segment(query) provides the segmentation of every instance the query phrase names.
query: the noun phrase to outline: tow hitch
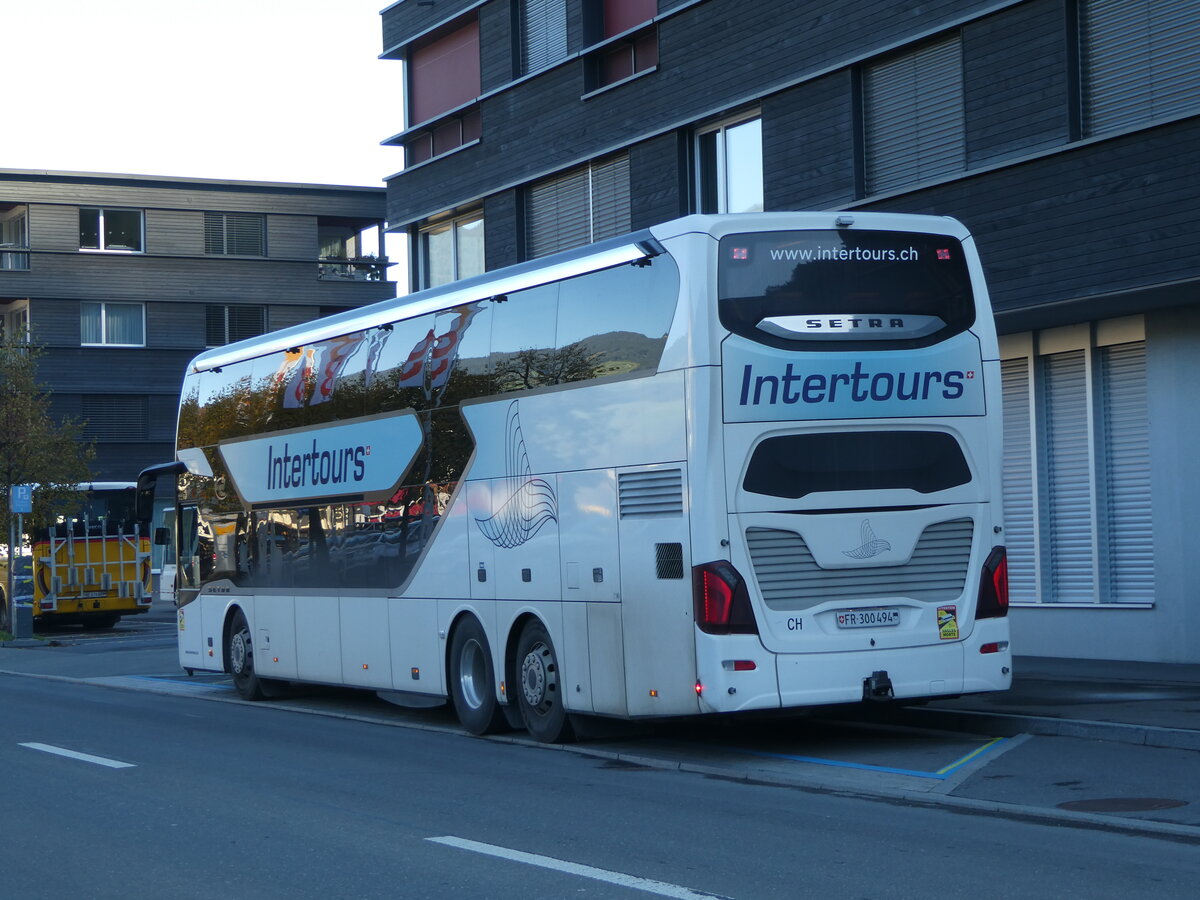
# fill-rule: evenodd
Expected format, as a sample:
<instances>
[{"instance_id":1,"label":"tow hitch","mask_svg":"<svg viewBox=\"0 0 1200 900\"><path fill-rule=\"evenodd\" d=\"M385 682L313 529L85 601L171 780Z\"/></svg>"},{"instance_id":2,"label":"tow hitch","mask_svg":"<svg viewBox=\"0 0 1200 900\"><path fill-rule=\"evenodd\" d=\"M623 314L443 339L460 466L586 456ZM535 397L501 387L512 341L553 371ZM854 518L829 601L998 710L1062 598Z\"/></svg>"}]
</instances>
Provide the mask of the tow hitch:
<instances>
[{"instance_id":1,"label":"tow hitch","mask_svg":"<svg viewBox=\"0 0 1200 900\"><path fill-rule=\"evenodd\" d=\"M888 701L894 699L894 693L892 683L886 670L872 672L871 676L863 680L863 701Z\"/></svg>"}]
</instances>

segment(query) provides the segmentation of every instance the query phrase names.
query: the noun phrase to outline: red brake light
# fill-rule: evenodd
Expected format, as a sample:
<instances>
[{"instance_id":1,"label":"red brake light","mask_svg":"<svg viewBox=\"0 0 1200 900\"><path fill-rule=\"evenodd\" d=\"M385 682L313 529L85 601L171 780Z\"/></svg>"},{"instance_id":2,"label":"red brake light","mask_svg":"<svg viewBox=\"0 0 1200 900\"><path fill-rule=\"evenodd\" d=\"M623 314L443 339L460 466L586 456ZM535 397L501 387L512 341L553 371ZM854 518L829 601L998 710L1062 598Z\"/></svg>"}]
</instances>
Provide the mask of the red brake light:
<instances>
[{"instance_id":1,"label":"red brake light","mask_svg":"<svg viewBox=\"0 0 1200 900\"><path fill-rule=\"evenodd\" d=\"M750 604L748 592L744 581L737 571L728 561L720 560L693 567L693 599L696 625L703 631L710 634L757 634L758 630Z\"/></svg>"},{"instance_id":2,"label":"red brake light","mask_svg":"<svg viewBox=\"0 0 1200 900\"><path fill-rule=\"evenodd\" d=\"M1009 602L1006 550L1002 545L993 548L984 564L981 576L976 616L977 619L1003 617L1007 615Z\"/></svg>"}]
</instances>

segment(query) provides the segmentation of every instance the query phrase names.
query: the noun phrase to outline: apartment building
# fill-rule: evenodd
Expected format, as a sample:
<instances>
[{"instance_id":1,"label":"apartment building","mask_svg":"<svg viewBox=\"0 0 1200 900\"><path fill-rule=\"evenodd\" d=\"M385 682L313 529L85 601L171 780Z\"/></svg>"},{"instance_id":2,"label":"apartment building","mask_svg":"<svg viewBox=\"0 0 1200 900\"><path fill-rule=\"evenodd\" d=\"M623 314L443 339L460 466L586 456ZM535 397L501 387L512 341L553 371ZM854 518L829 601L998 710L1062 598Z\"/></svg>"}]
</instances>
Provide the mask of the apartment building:
<instances>
[{"instance_id":1,"label":"apartment building","mask_svg":"<svg viewBox=\"0 0 1200 900\"><path fill-rule=\"evenodd\" d=\"M53 412L87 420L84 435L96 443L95 474L98 480L133 481L143 467L173 458L178 396L186 363L205 349L396 295L396 283L387 281L387 260L382 257L385 193L382 188L227 181L124 175L0 169L0 329L30 334L47 349L40 368L41 381L52 394Z\"/></svg>"},{"instance_id":2,"label":"apartment building","mask_svg":"<svg viewBox=\"0 0 1200 900\"><path fill-rule=\"evenodd\" d=\"M413 288L427 287L695 212L807 209L886 210L956 216L972 229L983 257L1002 338L1006 460L1004 494L1016 648L1033 655L1200 662L1200 559L1186 544L1200 529L1200 482L1192 474L1200 430L1192 386L1200 381L1200 255L1193 221L1200 198L1200 0L793 0L399 0L382 11L383 57L404 62L405 94L387 143L403 148L406 166L387 181L387 220L410 237Z\"/></svg>"}]
</instances>

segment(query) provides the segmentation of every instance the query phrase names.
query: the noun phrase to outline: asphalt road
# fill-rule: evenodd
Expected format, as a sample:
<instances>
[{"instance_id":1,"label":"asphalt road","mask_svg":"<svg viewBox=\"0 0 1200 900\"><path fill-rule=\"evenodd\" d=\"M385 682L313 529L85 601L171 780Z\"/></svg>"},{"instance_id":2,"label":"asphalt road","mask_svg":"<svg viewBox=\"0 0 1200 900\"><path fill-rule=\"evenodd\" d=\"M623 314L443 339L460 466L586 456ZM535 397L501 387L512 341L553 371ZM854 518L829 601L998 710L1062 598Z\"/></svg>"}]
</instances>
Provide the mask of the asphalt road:
<instances>
[{"instance_id":1,"label":"asphalt road","mask_svg":"<svg viewBox=\"0 0 1200 900\"><path fill-rule=\"evenodd\" d=\"M1193 897L1200 872L1200 838L1136 833L1117 820L1057 821L952 803L964 797L994 799L1019 811L1119 776L1127 792L1193 779L1200 790L1195 753L1049 737L992 742L973 736L796 718L743 722L663 723L592 741L579 753L533 745L518 737L488 741L464 735L446 710L404 711L357 692L321 691L276 705L239 703L220 675L190 680L176 673L173 619L160 613L100 633L62 632L59 647L20 652L26 675L0 675L0 770L9 776L0 798L0 865L6 897L44 897L705 897ZM1197 804L1143 814L1190 824L1200 812Z\"/></svg>"},{"instance_id":2,"label":"asphalt road","mask_svg":"<svg viewBox=\"0 0 1200 900\"><path fill-rule=\"evenodd\" d=\"M1190 844L1034 823L646 768L549 749L272 709L5 676L0 770L7 772L0 860L8 897L548 897L718 896L743 898L846 897L1193 897L1200 874L1200 849Z\"/></svg>"}]
</instances>

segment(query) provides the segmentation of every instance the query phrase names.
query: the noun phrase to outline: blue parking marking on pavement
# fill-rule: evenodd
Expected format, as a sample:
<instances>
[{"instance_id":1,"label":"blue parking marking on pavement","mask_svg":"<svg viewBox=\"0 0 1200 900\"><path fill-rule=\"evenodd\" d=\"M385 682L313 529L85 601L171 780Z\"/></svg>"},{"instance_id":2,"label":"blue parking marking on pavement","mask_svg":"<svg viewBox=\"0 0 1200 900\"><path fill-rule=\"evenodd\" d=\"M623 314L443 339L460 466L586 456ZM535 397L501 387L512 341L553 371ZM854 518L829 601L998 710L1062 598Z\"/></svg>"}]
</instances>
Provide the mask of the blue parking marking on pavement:
<instances>
[{"instance_id":1,"label":"blue parking marking on pavement","mask_svg":"<svg viewBox=\"0 0 1200 900\"><path fill-rule=\"evenodd\" d=\"M161 676L131 676L144 680L157 681L192 689L208 689L233 690L232 684L219 682L197 682Z\"/></svg>"},{"instance_id":2,"label":"blue parking marking on pavement","mask_svg":"<svg viewBox=\"0 0 1200 900\"><path fill-rule=\"evenodd\" d=\"M1006 738L996 738L983 745L935 772L931 772L829 759L763 751L757 751L741 748L729 748L748 755L802 762L820 765L910 776L938 780L944 780L962 766L1006 742Z\"/></svg>"}]
</instances>

